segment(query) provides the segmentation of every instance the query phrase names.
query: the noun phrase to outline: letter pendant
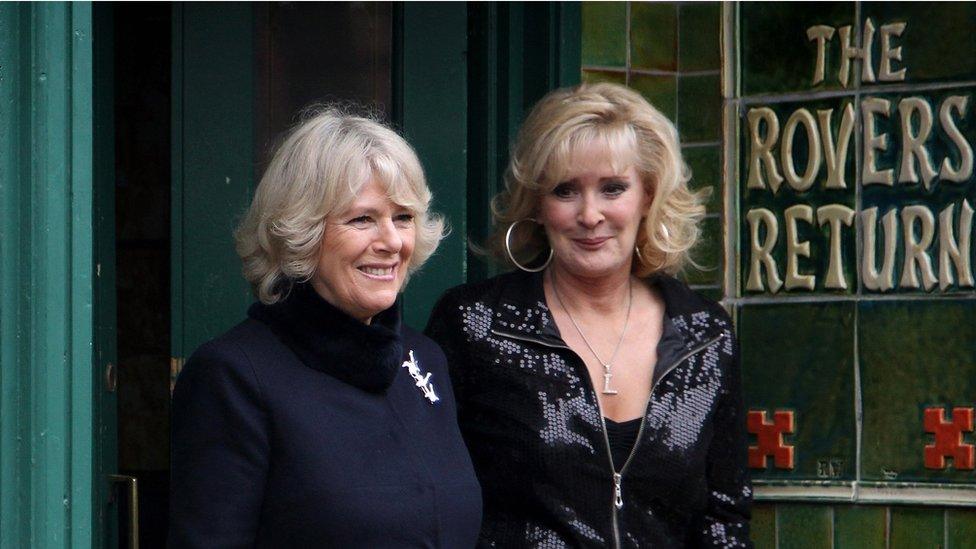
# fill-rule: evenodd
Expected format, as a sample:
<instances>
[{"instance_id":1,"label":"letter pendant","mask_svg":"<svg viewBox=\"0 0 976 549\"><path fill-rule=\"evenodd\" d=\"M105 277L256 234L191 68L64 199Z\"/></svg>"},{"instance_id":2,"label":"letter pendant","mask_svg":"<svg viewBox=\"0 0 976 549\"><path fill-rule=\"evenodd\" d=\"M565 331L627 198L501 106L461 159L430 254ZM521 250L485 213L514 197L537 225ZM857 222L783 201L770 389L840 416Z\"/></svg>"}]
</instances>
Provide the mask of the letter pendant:
<instances>
[{"instance_id":1,"label":"letter pendant","mask_svg":"<svg viewBox=\"0 0 976 549\"><path fill-rule=\"evenodd\" d=\"M617 389L612 389L610 386L612 375L609 371L604 374L604 387L602 393L609 395L614 395L618 393Z\"/></svg>"}]
</instances>

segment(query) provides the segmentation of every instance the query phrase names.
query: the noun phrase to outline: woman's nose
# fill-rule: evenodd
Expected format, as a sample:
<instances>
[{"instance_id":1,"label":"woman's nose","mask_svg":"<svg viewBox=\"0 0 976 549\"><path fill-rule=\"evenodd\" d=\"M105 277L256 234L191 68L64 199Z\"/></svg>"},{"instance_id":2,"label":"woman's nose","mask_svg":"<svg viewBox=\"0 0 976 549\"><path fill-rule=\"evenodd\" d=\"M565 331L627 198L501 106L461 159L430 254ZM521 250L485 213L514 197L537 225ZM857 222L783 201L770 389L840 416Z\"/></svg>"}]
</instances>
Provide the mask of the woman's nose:
<instances>
[{"instance_id":1,"label":"woman's nose","mask_svg":"<svg viewBox=\"0 0 976 549\"><path fill-rule=\"evenodd\" d=\"M382 221L378 225L378 233L375 245L381 250L393 254L398 253L402 247L403 240L395 224L392 219Z\"/></svg>"},{"instance_id":2,"label":"woman's nose","mask_svg":"<svg viewBox=\"0 0 976 549\"><path fill-rule=\"evenodd\" d=\"M582 225L588 228L592 228L598 225L604 218L604 216L596 199L584 196L580 205L580 209L578 213L578 222Z\"/></svg>"}]
</instances>

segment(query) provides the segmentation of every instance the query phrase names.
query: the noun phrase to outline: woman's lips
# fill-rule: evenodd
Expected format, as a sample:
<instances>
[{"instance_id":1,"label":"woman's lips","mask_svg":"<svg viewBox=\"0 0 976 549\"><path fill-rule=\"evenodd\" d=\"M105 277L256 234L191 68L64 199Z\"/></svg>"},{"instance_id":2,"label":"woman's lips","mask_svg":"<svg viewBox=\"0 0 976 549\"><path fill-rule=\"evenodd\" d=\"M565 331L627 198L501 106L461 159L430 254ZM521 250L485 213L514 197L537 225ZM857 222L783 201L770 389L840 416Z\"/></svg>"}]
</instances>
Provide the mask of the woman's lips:
<instances>
[{"instance_id":1,"label":"woman's lips","mask_svg":"<svg viewBox=\"0 0 976 549\"><path fill-rule=\"evenodd\" d=\"M385 266L383 265L365 265L358 267L358 270L369 279L380 281L390 281L395 280L398 265Z\"/></svg>"},{"instance_id":2,"label":"woman's lips","mask_svg":"<svg viewBox=\"0 0 976 549\"><path fill-rule=\"evenodd\" d=\"M597 237L595 238L583 238L573 239L574 242L579 246L585 249L597 249L601 247L604 243L610 239L610 237Z\"/></svg>"}]
</instances>

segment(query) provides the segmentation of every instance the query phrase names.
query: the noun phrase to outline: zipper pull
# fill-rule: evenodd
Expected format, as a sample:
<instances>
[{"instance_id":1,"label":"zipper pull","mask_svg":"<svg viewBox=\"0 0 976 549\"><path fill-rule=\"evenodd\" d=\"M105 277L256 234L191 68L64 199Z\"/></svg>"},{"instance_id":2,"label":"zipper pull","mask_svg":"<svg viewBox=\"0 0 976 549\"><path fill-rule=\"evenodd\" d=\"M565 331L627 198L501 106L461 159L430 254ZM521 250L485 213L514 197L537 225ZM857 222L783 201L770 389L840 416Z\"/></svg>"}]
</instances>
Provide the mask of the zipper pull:
<instances>
[{"instance_id":1,"label":"zipper pull","mask_svg":"<svg viewBox=\"0 0 976 549\"><path fill-rule=\"evenodd\" d=\"M616 508L620 510L623 506L622 493L622 489L621 485L622 477L620 473L614 473L613 478L614 482L615 496L614 503Z\"/></svg>"}]
</instances>

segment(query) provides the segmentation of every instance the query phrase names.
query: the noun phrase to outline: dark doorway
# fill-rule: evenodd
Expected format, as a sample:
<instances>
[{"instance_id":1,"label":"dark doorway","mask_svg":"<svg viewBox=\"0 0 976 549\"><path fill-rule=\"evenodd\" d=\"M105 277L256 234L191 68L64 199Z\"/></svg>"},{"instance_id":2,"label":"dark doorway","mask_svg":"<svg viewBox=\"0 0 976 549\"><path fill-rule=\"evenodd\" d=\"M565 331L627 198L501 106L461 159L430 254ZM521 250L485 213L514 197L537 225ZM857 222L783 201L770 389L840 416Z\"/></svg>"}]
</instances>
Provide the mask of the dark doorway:
<instances>
[{"instance_id":1,"label":"dark doorway","mask_svg":"<svg viewBox=\"0 0 976 549\"><path fill-rule=\"evenodd\" d=\"M164 547L168 512L169 440L170 296L170 194L171 14L167 4L115 4L114 8L114 69L116 272L118 378L118 472L138 478L139 526L141 548ZM120 513L120 546L127 546L128 513Z\"/></svg>"},{"instance_id":2,"label":"dark doorway","mask_svg":"<svg viewBox=\"0 0 976 549\"><path fill-rule=\"evenodd\" d=\"M243 170L254 178L218 178L220 191L247 197L257 183L277 139L298 120L303 107L336 102L363 107L389 119L393 101L394 10L391 3L349 3L258 3L227 9L212 6L199 9L163 4L115 4L111 6L113 26L115 170L115 226L118 384L117 393L118 473L138 478L139 541L142 548L166 547L169 501L171 367L195 349L183 349L182 340L201 341L219 334L197 333L182 320L236 307L205 307L182 301L188 289L212 278L223 281L241 276L234 260L231 230L241 212L241 201L207 200L203 209L184 207L191 198L215 192L207 166L252 163ZM233 115L254 138L231 140L216 119L196 116L183 110L189 103L198 108L202 100L223 102L242 93L233 86L211 86L208 80L229 70L219 61L238 44L238 53L252 62L232 69L246 72L233 80L252 83L253 108L240 107ZM216 23L231 19L247 40L217 42ZM107 536L128 547L128 505L118 505L118 533ZM228 260L220 263L212 253L193 253L202 241L219 246ZM188 144L221 144L188 152ZM244 317L240 310L224 325L231 325ZM187 257L211 263L189 265ZM185 69L187 55L193 60L193 70ZM182 38L174 44L174 31Z\"/></svg>"},{"instance_id":3,"label":"dark doorway","mask_svg":"<svg viewBox=\"0 0 976 549\"><path fill-rule=\"evenodd\" d=\"M325 103L337 103L363 108L390 119L392 104L393 4L378 2L358 2L306 3L285 2L255 5L255 130L256 158L260 171L281 134L297 121L302 109Z\"/></svg>"}]
</instances>

